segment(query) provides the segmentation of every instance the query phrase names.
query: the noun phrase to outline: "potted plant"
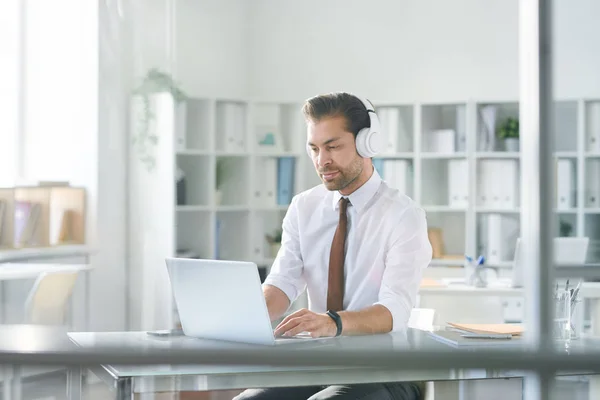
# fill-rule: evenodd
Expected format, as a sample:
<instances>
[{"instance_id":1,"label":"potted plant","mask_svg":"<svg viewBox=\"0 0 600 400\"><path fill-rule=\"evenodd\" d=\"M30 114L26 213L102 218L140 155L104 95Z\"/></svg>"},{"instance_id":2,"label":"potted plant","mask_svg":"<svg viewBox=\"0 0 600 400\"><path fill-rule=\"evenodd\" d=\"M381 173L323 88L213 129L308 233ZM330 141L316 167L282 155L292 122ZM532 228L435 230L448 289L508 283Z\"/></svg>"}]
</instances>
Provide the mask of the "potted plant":
<instances>
[{"instance_id":1,"label":"potted plant","mask_svg":"<svg viewBox=\"0 0 600 400\"><path fill-rule=\"evenodd\" d=\"M270 254L272 258L275 258L280 250L282 237L282 230L278 228L273 235L268 235L270 234L265 235L266 239L270 246Z\"/></svg>"},{"instance_id":2,"label":"potted plant","mask_svg":"<svg viewBox=\"0 0 600 400\"><path fill-rule=\"evenodd\" d=\"M224 158L218 158L216 162L216 178L215 185L216 183L215 192L215 205L221 205L222 199L223 187L228 177L228 173L230 172L230 164L231 160Z\"/></svg>"},{"instance_id":3,"label":"potted plant","mask_svg":"<svg viewBox=\"0 0 600 400\"><path fill-rule=\"evenodd\" d=\"M505 146L505 150L511 152L519 152L519 123L518 119L513 117L508 117L498 128L497 133L498 137L504 141Z\"/></svg>"},{"instance_id":4,"label":"potted plant","mask_svg":"<svg viewBox=\"0 0 600 400\"><path fill-rule=\"evenodd\" d=\"M137 124L137 130L134 135L133 142L142 163L144 163L150 172L155 166L155 157L150 148L157 145L159 138L155 133L150 131L151 122L156 118L151 109L150 99L150 95L165 92L170 93L178 106L182 104L187 100L187 96L175 83L173 79L170 75L155 68L149 70L139 86L133 90L133 94L141 97L143 108Z\"/></svg>"}]
</instances>

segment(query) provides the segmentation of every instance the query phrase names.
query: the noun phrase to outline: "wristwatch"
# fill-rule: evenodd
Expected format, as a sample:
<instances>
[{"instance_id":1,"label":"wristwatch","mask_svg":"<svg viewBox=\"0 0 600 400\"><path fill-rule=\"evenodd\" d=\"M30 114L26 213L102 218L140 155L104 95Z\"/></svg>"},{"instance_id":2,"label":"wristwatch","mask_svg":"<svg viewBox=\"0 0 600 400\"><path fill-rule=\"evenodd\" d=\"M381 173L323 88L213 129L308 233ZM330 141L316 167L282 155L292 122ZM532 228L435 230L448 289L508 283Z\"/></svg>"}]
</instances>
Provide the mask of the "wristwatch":
<instances>
[{"instance_id":1,"label":"wristwatch","mask_svg":"<svg viewBox=\"0 0 600 400\"><path fill-rule=\"evenodd\" d=\"M335 323L337 328L336 337L341 335L342 331L342 322L341 318L337 312L331 310L327 310L327 315L333 319Z\"/></svg>"}]
</instances>

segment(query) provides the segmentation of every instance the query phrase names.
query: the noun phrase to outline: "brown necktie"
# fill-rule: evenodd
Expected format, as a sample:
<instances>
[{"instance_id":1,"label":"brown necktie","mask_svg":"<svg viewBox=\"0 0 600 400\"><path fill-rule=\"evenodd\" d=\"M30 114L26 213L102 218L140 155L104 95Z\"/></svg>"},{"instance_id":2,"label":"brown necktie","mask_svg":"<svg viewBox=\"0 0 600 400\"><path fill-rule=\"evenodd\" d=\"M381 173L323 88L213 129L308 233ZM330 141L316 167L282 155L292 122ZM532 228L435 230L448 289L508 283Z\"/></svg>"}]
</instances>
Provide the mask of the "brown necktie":
<instances>
[{"instance_id":1,"label":"brown necktie","mask_svg":"<svg viewBox=\"0 0 600 400\"><path fill-rule=\"evenodd\" d=\"M338 311L343 310L344 286L344 271L345 243L347 228L347 215L346 213L348 201L349 202L347 198L341 197L339 204L339 222L333 238L330 255L328 283L327 304L327 310Z\"/></svg>"}]
</instances>

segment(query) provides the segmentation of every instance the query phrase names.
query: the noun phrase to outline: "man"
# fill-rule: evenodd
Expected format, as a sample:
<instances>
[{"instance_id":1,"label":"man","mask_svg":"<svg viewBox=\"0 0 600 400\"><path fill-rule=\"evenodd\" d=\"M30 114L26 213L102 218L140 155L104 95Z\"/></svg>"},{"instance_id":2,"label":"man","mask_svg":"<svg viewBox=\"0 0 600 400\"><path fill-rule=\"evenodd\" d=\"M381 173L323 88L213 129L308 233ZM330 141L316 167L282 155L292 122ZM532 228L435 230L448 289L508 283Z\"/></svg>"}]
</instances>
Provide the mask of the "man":
<instances>
[{"instance_id":1,"label":"man","mask_svg":"<svg viewBox=\"0 0 600 400\"><path fill-rule=\"evenodd\" d=\"M271 320L278 320L302 292L307 289L309 308L300 310L284 318L275 329L275 335L290 336L306 331L315 337L382 333L405 330L417 293L423 270L431 262L432 250L428 239L425 213L408 196L388 186L377 173L363 141L371 126L370 104L348 93L332 93L311 98L304 104L303 111L307 124L307 146L315 168L323 184L294 196L283 221L282 246L263 286L263 290ZM418 399L420 389L413 383L380 384L254 389L243 392L237 399Z\"/></svg>"}]
</instances>

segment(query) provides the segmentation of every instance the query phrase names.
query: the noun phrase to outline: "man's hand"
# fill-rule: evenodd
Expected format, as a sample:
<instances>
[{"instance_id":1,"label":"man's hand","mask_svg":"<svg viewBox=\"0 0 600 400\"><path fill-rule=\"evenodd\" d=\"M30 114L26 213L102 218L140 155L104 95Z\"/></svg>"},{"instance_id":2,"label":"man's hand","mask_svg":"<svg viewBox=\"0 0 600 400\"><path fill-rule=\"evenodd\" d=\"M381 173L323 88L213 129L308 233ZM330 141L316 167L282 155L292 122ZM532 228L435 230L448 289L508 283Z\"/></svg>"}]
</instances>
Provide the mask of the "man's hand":
<instances>
[{"instance_id":1,"label":"man's hand","mask_svg":"<svg viewBox=\"0 0 600 400\"><path fill-rule=\"evenodd\" d=\"M313 338L320 337L335 336L337 331L336 325L332 318L325 314L319 314L306 309L302 309L287 316L276 328L274 333L276 337L279 336L293 336L305 331L309 333Z\"/></svg>"}]
</instances>

